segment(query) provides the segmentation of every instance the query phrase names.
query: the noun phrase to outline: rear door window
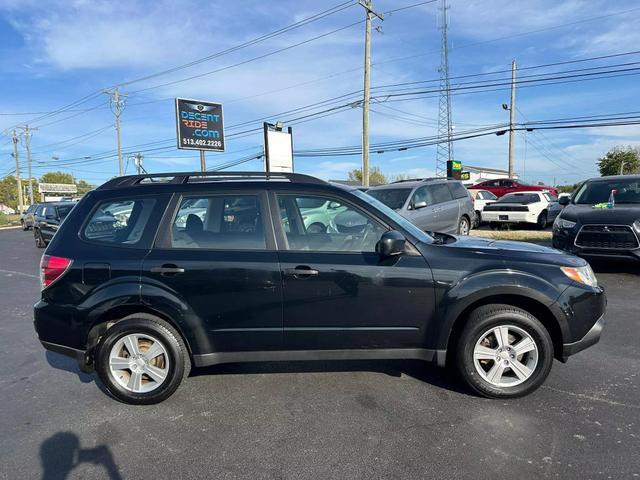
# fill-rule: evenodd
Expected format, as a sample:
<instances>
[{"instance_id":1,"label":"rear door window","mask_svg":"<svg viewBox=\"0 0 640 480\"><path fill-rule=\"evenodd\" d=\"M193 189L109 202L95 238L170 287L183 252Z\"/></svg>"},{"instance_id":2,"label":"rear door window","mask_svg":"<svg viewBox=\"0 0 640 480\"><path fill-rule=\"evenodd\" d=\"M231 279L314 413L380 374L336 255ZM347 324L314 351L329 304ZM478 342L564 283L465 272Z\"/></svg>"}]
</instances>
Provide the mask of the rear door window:
<instances>
[{"instance_id":1,"label":"rear door window","mask_svg":"<svg viewBox=\"0 0 640 480\"><path fill-rule=\"evenodd\" d=\"M229 194L221 195L183 198L177 213L172 224L170 244L172 248L190 249L237 250L266 250L266 240L263 224L260 201L258 195Z\"/></svg>"},{"instance_id":2,"label":"rear door window","mask_svg":"<svg viewBox=\"0 0 640 480\"><path fill-rule=\"evenodd\" d=\"M83 235L85 239L98 242L118 244L135 245L141 238L157 200L150 198L139 198L129 200L105 201L100 203L83 230Z\"/></svg>"}]
</instances>

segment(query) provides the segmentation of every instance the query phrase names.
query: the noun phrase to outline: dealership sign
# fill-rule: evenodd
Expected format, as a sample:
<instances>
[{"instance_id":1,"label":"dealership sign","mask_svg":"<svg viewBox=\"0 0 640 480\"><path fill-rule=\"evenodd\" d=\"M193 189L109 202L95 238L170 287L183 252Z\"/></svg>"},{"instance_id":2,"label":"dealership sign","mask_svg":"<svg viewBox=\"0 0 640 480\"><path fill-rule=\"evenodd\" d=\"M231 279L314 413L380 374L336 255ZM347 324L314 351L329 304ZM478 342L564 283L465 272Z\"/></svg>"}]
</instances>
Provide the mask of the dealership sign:
<instances>
[{"instance_id":1,"label":"dealership sign","mask_svg":"<svg viewBox=\"0 0 640 480\"><path fill-rule=\"evenodd\" d=\"M38 189L40 194L48 193L71 194L77 194L77 186L74 184L65 184L43 183L38 183Z\"/></svg>"},{"instance_id":2,"label":"dealership sign","mask_svg":"<svg viewBox=\"0 0 640 480\"><path fill-rule=\"evenodd\" d=\"M183 149L218 151L224 151L224 142L223 113L222 104L195 100L176 98L176 112L178 148Z\"/></svg>"}]
</instances>

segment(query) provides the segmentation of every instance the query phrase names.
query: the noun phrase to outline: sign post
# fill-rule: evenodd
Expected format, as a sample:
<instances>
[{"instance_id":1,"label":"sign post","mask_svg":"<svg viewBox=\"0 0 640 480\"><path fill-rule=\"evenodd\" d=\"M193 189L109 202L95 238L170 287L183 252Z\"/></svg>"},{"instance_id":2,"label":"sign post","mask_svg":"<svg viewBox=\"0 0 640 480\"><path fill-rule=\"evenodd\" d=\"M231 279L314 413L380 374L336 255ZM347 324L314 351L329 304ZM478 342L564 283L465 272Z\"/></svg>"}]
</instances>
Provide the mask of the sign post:
<instances>
[{"instance_id":1,"label":"sign post","mask_svg":"<svg viewBox=\"0 0 640 480\"><path fill-rule=\"evenodd\" d=\"M177 147L181 149L200 150L200 167L202 172L206 171L205 150L223 152L225 149L223 111L223 104L196 100L176 98L176 117Z\"/></svg>"}]
</instances>

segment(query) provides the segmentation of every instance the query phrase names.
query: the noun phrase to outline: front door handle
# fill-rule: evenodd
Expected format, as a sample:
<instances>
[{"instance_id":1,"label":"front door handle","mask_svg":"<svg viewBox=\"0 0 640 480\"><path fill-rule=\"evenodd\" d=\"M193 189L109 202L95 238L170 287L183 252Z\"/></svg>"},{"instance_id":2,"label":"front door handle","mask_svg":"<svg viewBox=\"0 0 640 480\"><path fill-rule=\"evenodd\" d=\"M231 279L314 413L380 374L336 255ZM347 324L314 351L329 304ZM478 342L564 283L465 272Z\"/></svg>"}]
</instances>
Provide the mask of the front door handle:
<instances>
[{"instance_id":1,"label":"front door handle","mask_svg":"<svg viewBox=\"0 0 640 480\"><path fill-rule=\"evenodd\" d=\"M296 266L298 267L287 269L285 270L285 274L290 276L299 277L304 277L315 276L319 274L319 271L311 268L307 266Z\"/></svg>"},{"instance_id":2,"label":"front door handle","mask_svg":"<svg viewBox=\"0 0 640 480\"><path fill-rule=\"evenodd\" d=\"M169 275L173 275L183 273L185 272L185 269L174 265L164 265L160 267L153 267L149 270L153 273L159 273L166 276Z\"/></svg>"}]
</instances>

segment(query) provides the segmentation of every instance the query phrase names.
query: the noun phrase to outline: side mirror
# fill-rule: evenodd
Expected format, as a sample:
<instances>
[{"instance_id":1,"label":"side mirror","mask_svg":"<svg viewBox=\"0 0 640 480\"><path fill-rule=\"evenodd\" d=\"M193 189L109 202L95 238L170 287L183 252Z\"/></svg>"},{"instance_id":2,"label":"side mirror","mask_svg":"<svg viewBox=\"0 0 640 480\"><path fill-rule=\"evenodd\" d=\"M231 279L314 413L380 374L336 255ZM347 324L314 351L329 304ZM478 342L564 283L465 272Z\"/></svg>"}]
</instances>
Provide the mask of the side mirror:
<instances>
[{"instance_id":1,"label":"side mirror","mask_svg":"<svg viewBox=\"0 0 640 480\"><path fill-rule=\"evenodd\" d=\"M328 208L334 210L339 208L342 206L339 202L331 201L328 206Z\"/></svg>"},{"instance_id":2,"label":"side mirror","mask_svg":"<svg viewBox=\"0 0 640 480\"><path fill-rule=\"evenodd\" d=\"M405 245L406 239L401 233L395 230L392 230L384 233L376 245L376 253L382 258L387 258L392 256L401 255L405 250Z\"/></svg>"},{"instance_id":3,"label":"side mirror","mask_svg":"<svg viewBox=\"0 0 640 480\"><path fill-rule=\"evenodd\" d=\"M558 198L558 203L563 206L565 206L569 204L570 202L570 197L565 196Z\"/></svg>"},{"instance_id":4,"label":"side mirror","mask_svg":"<svg viewBox=\"0 0 640 480\"><path fill-rule=\"evenodd\" d=\"M416 210L427 207L428 206L426 201L420 201L422 202L418 202L413 205L413 208Z\"/></svg>"}]
</instances>

